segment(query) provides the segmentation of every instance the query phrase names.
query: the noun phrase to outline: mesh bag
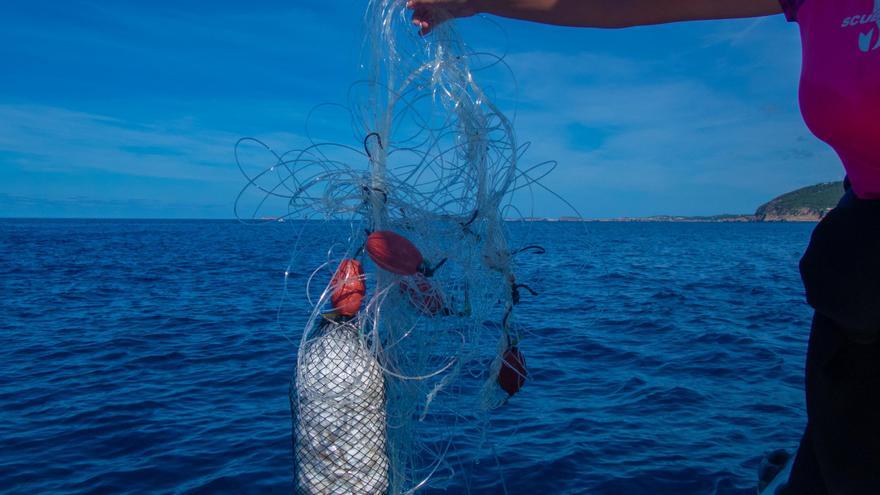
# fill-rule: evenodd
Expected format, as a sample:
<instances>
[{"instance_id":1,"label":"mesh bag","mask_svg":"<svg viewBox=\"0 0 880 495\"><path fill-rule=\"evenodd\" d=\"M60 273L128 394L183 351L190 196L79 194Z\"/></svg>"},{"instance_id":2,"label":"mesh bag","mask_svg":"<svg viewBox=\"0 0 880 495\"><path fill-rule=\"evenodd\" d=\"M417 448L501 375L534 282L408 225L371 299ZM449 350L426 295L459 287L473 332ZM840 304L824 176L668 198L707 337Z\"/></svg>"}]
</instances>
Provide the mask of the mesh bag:
<instances>
[{"instance_id":1,"label":"mesh bag","mask_svg":"<svg viewBox=\"0 0 880 495\"><path fill-rule=\"evenodd\" d=\"M320 327L300 349L298 371L292 387L291 404L293 413L296 493L312 495L384 495L388 489L388 457L386 451L386 428L385 387L382 369L376 359L360 338L358 328L350 322L341 323L323 320Z\"/></svg>"}]
</instances>

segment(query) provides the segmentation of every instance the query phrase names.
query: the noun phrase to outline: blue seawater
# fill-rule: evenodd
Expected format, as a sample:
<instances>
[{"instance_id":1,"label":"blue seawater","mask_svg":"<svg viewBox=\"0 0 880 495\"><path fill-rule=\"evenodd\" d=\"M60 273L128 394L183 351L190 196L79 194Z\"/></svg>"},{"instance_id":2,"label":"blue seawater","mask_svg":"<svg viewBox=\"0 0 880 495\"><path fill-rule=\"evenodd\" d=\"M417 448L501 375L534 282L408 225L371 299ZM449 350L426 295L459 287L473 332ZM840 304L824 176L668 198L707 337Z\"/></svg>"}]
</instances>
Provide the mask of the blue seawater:
<instances>
[{"instance_id":1,"label":"blue seawater","mask_svg":"<svg viewBox=\"0 0 880 495\"><path fill-rule=\"evenodd\" d=\"M290 493L292 466L288 382L294 361L296 339L307 307L302 296L306 278L327 251L328 225L289 223L254 227L225 221L145 221L1 220L0 235L0 492L17 494ZM548 254L521 258L520 279L541 294L525 297L517 311L528 333L523 345L532 376L523 391L492 417L482 449L453 451L459 470L451 485L424 493L535 494L752 494L760 455L768 449L795 447L804 424L803 365L810 316L796 268L813 226L806 224L745 224L531 223L510 225L514 238L545 245ZM295 308L277 317L291 247L299 231L302 257L291 269L289 294Z\"/></svg>"}]
</instances>

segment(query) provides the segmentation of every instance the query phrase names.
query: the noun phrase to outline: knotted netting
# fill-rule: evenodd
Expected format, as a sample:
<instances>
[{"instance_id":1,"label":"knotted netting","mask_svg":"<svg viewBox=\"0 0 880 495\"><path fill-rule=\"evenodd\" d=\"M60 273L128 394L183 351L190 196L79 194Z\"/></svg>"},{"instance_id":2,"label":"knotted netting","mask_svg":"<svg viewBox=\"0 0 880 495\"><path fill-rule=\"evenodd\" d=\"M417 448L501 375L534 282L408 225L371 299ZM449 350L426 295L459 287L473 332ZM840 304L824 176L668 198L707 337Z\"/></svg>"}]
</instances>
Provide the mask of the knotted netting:
<instances>
[{"instance_id":1,"label":"knotted netting","mask_svg":"<svg viewBox=\"0 0 880 495\"><path fill-rule=\"evenodd\" d=\"M279 154L254 139L242 139L236 152L249 184L242 193L256 192L261 196L251 216L258 219L273 202L284 202L284 218L330 221L322 232L327 239L327 260L312 269L306 294L315 286L325 287L311 301L312 310L299 344L290 400L293 417L296 490L304 494L404 494L443 484L457 475L452 452L462 442L481 443L474 433L490 410L504 404L525 382L526 372L514 307L532 290L517 279L515 267L520 256L544 251L536 246L510 244L505 218L523 217L512 202L515 191L529 192L556 164L542 163L523 170L517 166L527 147L517 145L512 124L477 83L475 75L504 65L498 57L471 52L456 34L453 21L438 27L430 38L421 38L412 28L403 0L370 0L365 18L365 80L353 85L345 109L355 137L350 143L314 142L302 149ZM245 148L265 153L271 165L253 174L241 161Z\"/></svg>"},{"instance_id":2,"label":"knotted netting","mask_svg":"<svg viewBox=\"0 0 880 495\"><path fill-rule=\"evenodd\" d=\"M320 323L314 338L303 345L299 351L302 358L297 368L295 381L297 396L293 402L295 457L297 462L296 485L299 492L321 494L385 494L388 487L385 424L385 386L380 365L368 348L362 345L357 327L348 323L338 324L327 321Z\"/></svg>"}]
</instances>

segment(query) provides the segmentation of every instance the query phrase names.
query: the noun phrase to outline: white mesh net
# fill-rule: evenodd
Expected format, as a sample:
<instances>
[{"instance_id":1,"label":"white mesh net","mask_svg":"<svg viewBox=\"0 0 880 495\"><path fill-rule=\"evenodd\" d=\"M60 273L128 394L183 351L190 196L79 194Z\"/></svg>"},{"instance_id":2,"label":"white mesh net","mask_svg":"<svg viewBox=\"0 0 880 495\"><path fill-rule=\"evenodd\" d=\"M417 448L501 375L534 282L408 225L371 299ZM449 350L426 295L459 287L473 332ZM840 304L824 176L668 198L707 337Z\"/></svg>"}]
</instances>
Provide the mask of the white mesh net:
<instances>
[{"instance_id":1,"label":"white mesh net","mask_svg":"<svg viewBox=\"0 0 880 495\"><path fill-rule=\"evenodd\" d=\"M315 270L311 280L329 280L340 263L363 262L366 275L328 285L316 299L299 347L296 376L290 393L294 419L297 490L301 493L338 494L411 493L455 476L456 468L449 453L456 441L481 441L463 430L479 424L488 411L502 404L523 385L526 375L513 308L530 289L517 280L514 267L520 254L543 252L536 246L509 246L505 217L522 217L512 203L513 192L541 187L538 181L555 166L546 162L521 171L517 165L527 146L517 146L511 123L476 83L475 72L503 66L498 58L470 52L455 33L452 21L438 27L430 39L420 38L411 27L404 1L370 0L367 11L367 80L353 85L347 110L358 140L352 144L314 143L304 149L278 154L253 139L242 140L236 153L240 159L245 147L268 153L271 166L252 174L239 162L249 182L242 195L255 191L261 196L254 209L255 219L276 199L287 205L285 217L342 220L352 225L343 238L329 239L327 263ZM337 302L352 291L357 293L355 304Z\"/></svg>"}]
</instances>

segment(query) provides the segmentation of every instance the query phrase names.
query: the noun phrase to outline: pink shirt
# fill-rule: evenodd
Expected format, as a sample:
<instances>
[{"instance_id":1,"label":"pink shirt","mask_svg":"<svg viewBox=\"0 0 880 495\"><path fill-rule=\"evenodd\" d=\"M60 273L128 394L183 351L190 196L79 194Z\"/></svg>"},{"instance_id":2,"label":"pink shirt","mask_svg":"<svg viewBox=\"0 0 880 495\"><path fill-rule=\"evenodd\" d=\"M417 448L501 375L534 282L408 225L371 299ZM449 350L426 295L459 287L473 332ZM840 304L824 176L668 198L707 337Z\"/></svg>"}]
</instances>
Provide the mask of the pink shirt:
<instances>
[{"instance_id":1,"label":"pink shirt","mask_svg":"<svg viewBox=\"0 0 880 495\"><path fill-rule=\"evenodd\" d=\"M801 32L803 51L803 65L800 89L800 105L805 121L813 133L834 148L840 157L852 183L853 190L861 199L880 199L880 0L780 0L789 20L798 22Z\"/></svg>"}]
</instances>

